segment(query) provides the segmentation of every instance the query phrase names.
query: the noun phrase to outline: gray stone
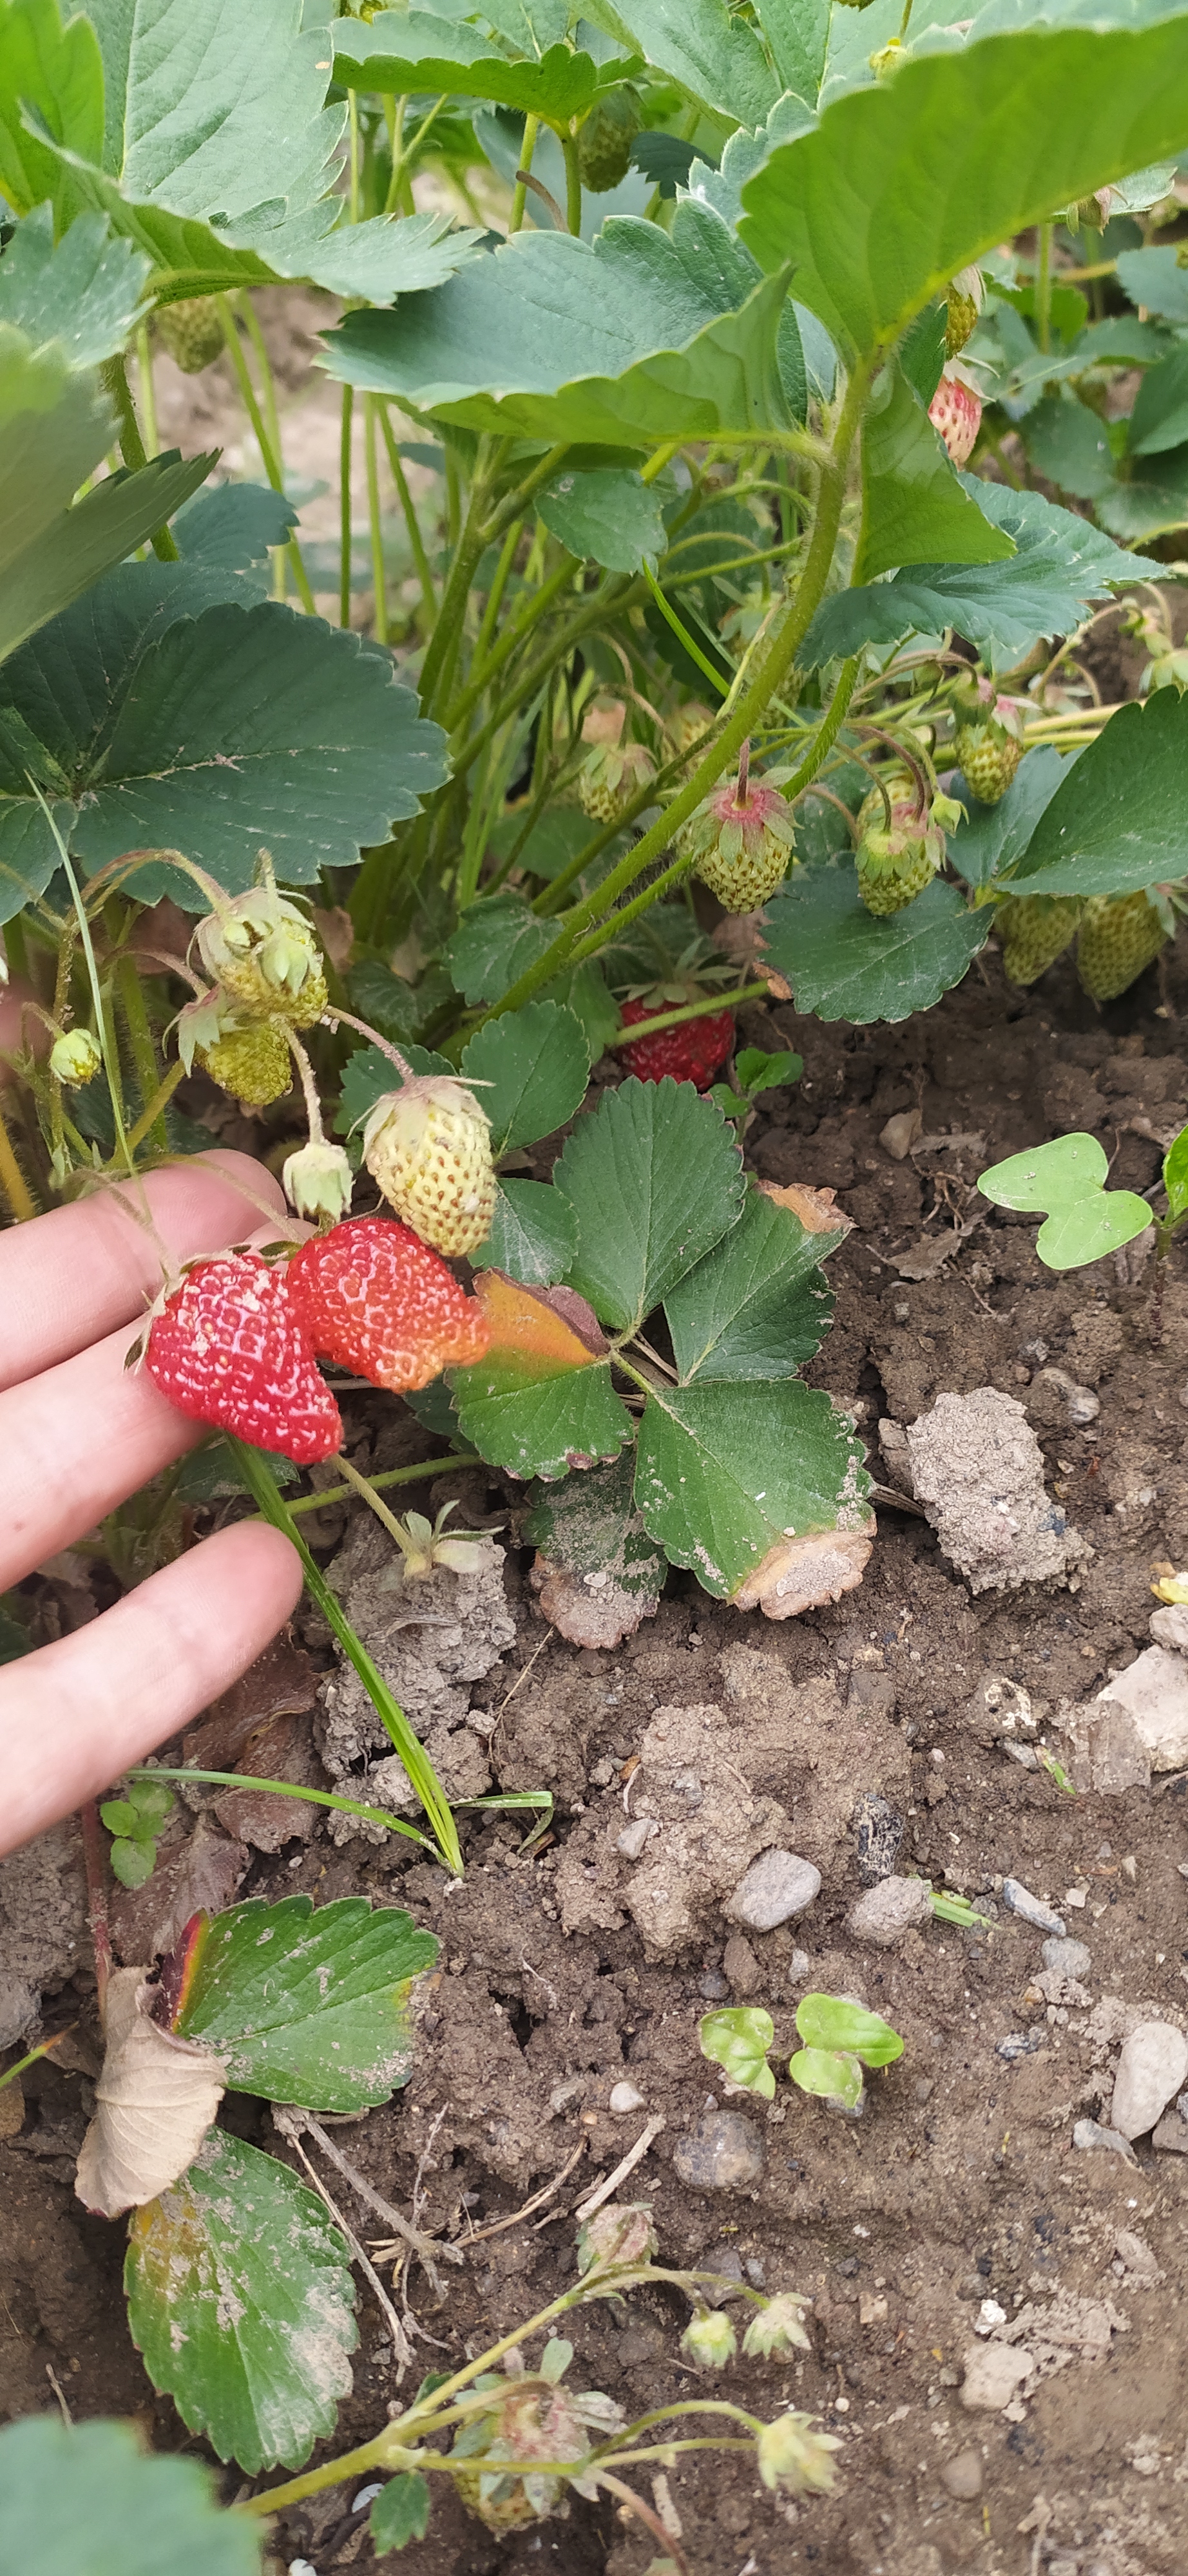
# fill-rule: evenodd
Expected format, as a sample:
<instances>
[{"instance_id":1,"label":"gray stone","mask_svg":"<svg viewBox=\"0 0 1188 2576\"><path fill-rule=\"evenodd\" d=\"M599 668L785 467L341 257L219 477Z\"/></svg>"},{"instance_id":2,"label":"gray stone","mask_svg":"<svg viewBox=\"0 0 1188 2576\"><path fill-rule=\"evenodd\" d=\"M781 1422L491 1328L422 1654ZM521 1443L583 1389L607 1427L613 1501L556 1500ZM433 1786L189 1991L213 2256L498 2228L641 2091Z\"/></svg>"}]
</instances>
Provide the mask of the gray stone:
<instances>
[{"instance_id":1,"label":"gray stone","mask_svg":"<svg viewBox=\"0 0 1188 2576\"><path fill-rule=\"evenodd\" d=\"M1038 1731L1030 1694L1023 1685L1004 1675L984 1674L960 1713L964 1722L978 1741L986 1745L1002 1742L1015 1746L1029 1744Z\"/></svg>"},{"instance_id":2,"label":"gray stone","mask_svg":"<svg viewBox=\"0 0 1188 2576\"><path fill-rule=\"evenodd\" d=\"M893 1876L883 1880L860 1896L850 1911L847 1924L855 1938L882 1948L890 1948L910 1930L920 1927L932 1921L931 1889L928 1880Z\"/></svg>"},{"instance_id":3,"label":"gray stone","mask_svg":"<svg viewBox=\"0 0 1188 2576\"><path fill-rule=\"evenodd\" d=\"M729 1993L730 1989L728 1980L719 1970L709 1969L699 1981L699 1991L703 1998L712 2002L722 2001Z\"/></svg>"},{"instance_id":4,"label":"gray stone","mask_svg":"<svg viewBox=\"0 0 1188 2576\"><path fill-rule=\"evenodd\" d=\"M1111 2152L1120 2154L1132 2164L1138 2163L1129 2142L1112 2128L1104 2126L1092 2119L1084 2118L1075 2123L1072 2140L1074 2148L1083 2152Z\"/></svg>"},{"instance_id":5,"label":"gray stone","mask_svg":"<svg viewBox=\"0 0 1188 2576\"><path fill-rule=\"evenodd\" d=\"M622 2080L615 2084L609 2095L609 2110L616 2115L626 2115L644 2108L644 2097L630 2081Z\"/></svg>"},{"instance_id":6,"label":"gray stone","mask_svg":"<svg viewBox=\"0 0 1188 2576\"><path fill-rule=\"evenodd\" d=\"M767 1932L803 1911L814 1901L821 1888L821 1872L810 1862L785 1850L774 1848L763 1852L753 1861L723 1909L727 1918L755 1931Z\"/></svg>"},{"instance_id":7,"label":"gray stone","mask_svg":"<svg viewBox=\"0 0 1188 2576\"><path fill-rule=\"evenodd\" d=\"M1064 1937L1067 1927L1063 1918L1013 1877L1003 1879L1002 1900L1008 1910L1047 1934Z\"/></svg>"},{"instance_id":8,"label":"gray stone","mask_svg":"<svg viewBox=\"0 0 1188 2576\"><path fill-rule=\"evenodd\" d=\"M762 2176L765 2158L763 2137L753 2122L734 2112L721 2111L705 2115L691 2132L677 2141L672 2162L678 2181L699 2190L744 2190L754 2186Z\"/></svg>"},{"instance_id":9,"label":"gray stone","mask_svg":"<svg viewBox=\"0 0 1188 2576\"><path fill-rule=\"evenodd\" d=\"M904 1819L887 1799L877 1792L865 1792L857 1799L852 1820L856 1836L858 1876L863 1887L874 1886L894 1874L904 1834Z\"/></svg>"},{"instance_id":10,"label":"gray stone","mask_svg":"<svg viewBox=\"0 0 1188 2576\"><path fill-rule=\"evenodd\" d=\"M631 1861L639 1860L648 1844L659 1833L659 1826L656 1820L650 1817L641 1817L634 1820L619 1833L616 1842L616 1849L623 1857Z\"/></svg>"},{"instance_id":11,"label":"gray stone","mask_svg":"<svg viewBox=\"0 0 1188 2576\"><path fill-rule=\"evenodd\" d=\"M1028 2377L1034 2366L1033 2355L1026 2349L991 2340L968 2347L963 2358L964 2380L961 2392L961 2403L968 2410L1001 2410L1014 2399L1022 2381Z\"/></svg>"},{"instance_id":12,"label":"gray stone","mask_svg":"<svg viewBox=\"0 0 1188 2576\"><path fill-rule=\"evenodd\" d=\"M1163 1605L1153 1613L1150 1620L1150 1633L1154 1643L1188 1656L1188 1604Z\"/></svg>"},{"instance_id":13,"label":"gray stone","mask_svg":"<svg viewBox=\"0 0 1188 2576\"><path fill-rule=\"evenodd\" d=\"M1182 2087L1188 2070L1188 2040L1174 2025L1152 2021L1140 2024L1122 2045L1111 2107L1111 2126L1128 2140L1148 2134Z\"/></svg>"},{"instance_id":14,"label":"gray stone","mask_svg":"<svg viewBox=\"0 0 1188 2576\"><path fill-rule=\"evenodd\" d=\"M1188 1767L1188 1664L1182 1655L1157 1644L1144 1650L1129 1667L1112 1678L1097 1698L1095 1705L1123 1708L1132 1720L1153 1772L1159 1773Z\"/></svg>"},{"instance_id":15,"label":"gray stone","mask_svg":"<svg viewBox=\"0 0 1188 2576\"><path fill-rule=\"evenodd\" d=\"M1052 1937L1045 1940L1040 1951L1043 1967L1069 1979L1084 1979L1091 1971L1092 1963L1090 1951L1084 1944L1071 1938Z\"/></svg>"},{"instance_id":16,"label":"gray stone","mask_svg":"<svg viewBox=\"0 0 1188 2576\"><path fill-rule=\"evenodd\" d=\"M1061 1706L1056 1721L1066 1742L1065 1765L1076 1791L1118 1796L1133 1787L1149 1788L1151 1775L1151 1755L1130 1710L1112 1698L1098 1698L1078 1707Z\"/></svg>"},{"instance_id":17,"label":"gray stone","mask_svg":"<svg viewBox=\"0 0 1188 2576\"><path fill-rule=\"evenodd\" d=\"M1037 2052L1043 2044L1046 2033L1043 2028L1038 2026L1026 2032L1010 2032L996 2043L995 2052L1005 2063L1012 2063L1025 2056Z\"/></svg>"},{"instance_id":18,"label":"gray stone","mask_svg":"<svg viewBox=\"0 0 1188 2576\"><path fill-rule=\"evenodd\" d=\"M1188 2124L1175 2107L1166 2111L1155 2127L1152 2136L1152 2144L1157 2151L1188 2155Z\"/></svg>"},{"instance_id":19,"label":"gray stone","mask_svg":"<svg viewBox=\"0 0 1188 2576\"><path fill-rule=\"evenodd\" d=\"M958 2500L973 2500L981 2494L983 2483L983 2463L980 2455L973 2447L964 2450L943 2465L940 2472L941 2483L950 2496Z\"/></svg>"}]
</instances>

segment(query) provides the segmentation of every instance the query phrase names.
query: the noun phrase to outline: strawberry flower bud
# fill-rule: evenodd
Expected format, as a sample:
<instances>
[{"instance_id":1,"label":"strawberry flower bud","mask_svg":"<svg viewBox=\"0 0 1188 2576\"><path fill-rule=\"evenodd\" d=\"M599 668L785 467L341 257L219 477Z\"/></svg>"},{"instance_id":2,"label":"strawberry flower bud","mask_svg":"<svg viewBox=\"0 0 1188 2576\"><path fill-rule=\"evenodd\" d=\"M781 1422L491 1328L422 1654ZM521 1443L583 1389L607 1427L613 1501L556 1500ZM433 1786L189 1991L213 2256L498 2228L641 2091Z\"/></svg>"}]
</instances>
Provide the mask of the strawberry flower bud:
<instances>
[{"instance_id":1,"label":"strawberry flower bud","mask_svg":"<svg viewBox=\"0 0 1188 2576\"><path fill-rule=\"evenodd\" d=\"M60 1082L74 1088L89 1083L100 1071L103 1061L101 1049L95 1036L88 1030L80 1028L60 1035L53 1044L49 1059L49 1071Z\"/></svg>"},{"instance_id":2,"label":"strawberry flower bud","mask_svg":"<svg viewBox=\"0 0 1188 2576\"><path fill-rule=\"evenodd\" d=\"M285 1159L282 1171L283 1187L291 1205L299 1216L317 1222L325 1217L334 1224L347 1213L351 1202L354 1178L346 1151L338 1145L312 1141Z\"/></svg>"},{"instance_id":3,"label":"strawberry flower bud","mask_svg":"<svg viewBox=\"0 0 1188 2576\"><path fill-rule=\"evenodd\" d=\"M810 2349L810 2341L802 2322L803 2311L810 2302L797 2293L783 2293L772 2298L754 2315L744 2335L743 2350L748 2357L782 2354L795 2349Z\"/></svg>"},{"instance_id":4,"label":"strawberry flower bud","mask_svg":"<svg viewBox=\"0 0 1188 2576\"><path fill-rule=\"evenodd\" d=\"M313 1026L326 1010L328 1000L321 953L312 929L297 906L277 892L268 867L264 882L199 922L196 935L198 951L208 972L240 1008L259 1015L280 1014L298 1027Z\"/></svg>"},{"instance_id":5,"label":"strawberry flower bud","mask_svg":"<svg viewBox=\"0 0 1188 2576\"><path fill-rule=\"evenodd\" d=\"M830 2454L841 2446L836 2438L811 2431L811 2418L806 2414L790 2410L763 2428L757 2441L757 2462L762 2483L773 2491L785 2486L796 2492L828 2492L835 2482Z\"/></svg>"},{"instance_id":6,"label":"strawberry flower bud","mask_svg":"<svg viewBox=\"0 0 1188 2576\"><path fill-rule=\"evenodd\" d=\"M658 2249L658 2239L652 2223L650 2206L640 2204L611 2204L593 2214L582 2226L578 2235L578 2271L583 2277L592 2271L648 2264Z\"/></svg>"},{"instance_id":7,"label":"strawberry flower bud","mask_svg":"<svg viewBox=\"0 0 1188 2576\"><path fill-rule=\"evenodd\" d=\"M696 2310L681 2338L681 2348L693 2361L712 2368L722 2367L736 2355L737 2343L734 2327L725 2312L702 2307Z\"/></svg>"}]
</instances>

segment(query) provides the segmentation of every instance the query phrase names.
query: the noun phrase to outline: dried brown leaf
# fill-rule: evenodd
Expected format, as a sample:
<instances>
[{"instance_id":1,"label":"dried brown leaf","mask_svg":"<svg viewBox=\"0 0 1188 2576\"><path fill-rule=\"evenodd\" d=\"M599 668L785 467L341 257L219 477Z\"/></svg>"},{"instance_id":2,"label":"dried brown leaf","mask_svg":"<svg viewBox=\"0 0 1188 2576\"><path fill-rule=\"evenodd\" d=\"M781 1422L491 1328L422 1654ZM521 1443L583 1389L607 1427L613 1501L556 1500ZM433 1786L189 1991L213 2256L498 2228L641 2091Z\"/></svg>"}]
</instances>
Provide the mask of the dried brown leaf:
<instances>
[{"instance_id":1,"label":"dried brown leaf","mask_svg":"<svg viewBox=\"0 0 1188 2576\"><path fill-rule=\"evenodd\" d=\"M143 1966L114 1970L107 1986L106 2055L96 2089L96 2111L83 2142L76 2173L75 2192L91 2213L112 2217L152 2201L187 2170L214 2121L224 2090L224 2062L210 2051L163 2030L148 2016L152 1997Z\"/></svg>"},{"instance_id":2,"label":"dried brown leaf","mask_svg":"<svg viewBox=\"0 0 1188 2576\"><path fill-rule=\"evenodd\" d=\"M747 1610L758 1605L769 1619L780 1620L835 1601L859 1585L872 1550L875 1522L871 1514L863 1531L828 1531L777 1542L731 1598L735 1607Z\"/></svg>"}]
</instances>

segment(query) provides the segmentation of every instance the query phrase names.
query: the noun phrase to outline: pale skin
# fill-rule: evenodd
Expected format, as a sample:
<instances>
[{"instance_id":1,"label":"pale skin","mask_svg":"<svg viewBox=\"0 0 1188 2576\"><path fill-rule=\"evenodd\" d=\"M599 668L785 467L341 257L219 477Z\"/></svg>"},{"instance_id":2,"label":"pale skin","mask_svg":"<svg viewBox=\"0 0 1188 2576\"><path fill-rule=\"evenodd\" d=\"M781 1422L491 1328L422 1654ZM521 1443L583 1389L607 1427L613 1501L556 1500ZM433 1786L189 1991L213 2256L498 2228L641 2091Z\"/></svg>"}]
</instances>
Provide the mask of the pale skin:
<instances>
[{"instance_id":1,"label":"pale skin","mask_svg":"<svg viewBox=\"0 0 1188 2576\"><path fill-rule=\"evenodd\" d=\"M200 1161L160 1170L127 1194L106 1191L0 1233L0 1593L93 1529L109 1511L206 1437L203 1426L176 1413L145 1374L125 1371L125 1356L161 1279L161 1243L178 1260L245 1241L284 1200L272 1176L244 1155L215 1151ZM0 1853L13 1850L111 1785L123 1770L177 1733L250 1665L295 1609L302 1581L298 1558L283 1535L246 1521L215 1534L151 1577L94 1622L0 1669ZM124 1196L151 1210L152 1230L134 1220Z\"/></svg>"}]
</instances>

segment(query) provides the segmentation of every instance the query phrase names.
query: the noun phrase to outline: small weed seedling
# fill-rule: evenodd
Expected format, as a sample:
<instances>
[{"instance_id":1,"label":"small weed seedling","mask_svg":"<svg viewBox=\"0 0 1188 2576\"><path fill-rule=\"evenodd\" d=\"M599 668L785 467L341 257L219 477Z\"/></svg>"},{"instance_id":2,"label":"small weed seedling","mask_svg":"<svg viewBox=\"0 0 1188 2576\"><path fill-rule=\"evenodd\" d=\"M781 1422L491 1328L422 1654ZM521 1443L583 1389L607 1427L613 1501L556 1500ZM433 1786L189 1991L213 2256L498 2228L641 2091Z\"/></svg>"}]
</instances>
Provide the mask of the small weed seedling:
<instances>
[{"instance_id":1,"label":"small weed seedling","mask_svg":"<svg viewBox=\"0 0 1188 2576\"><path fill-rule=\"evenodd\" d=\"M112 1839L108 1856L114 1875L125 1887L136 1888L146 1883L156 1864L158 1837L174 1806L172 1794L165 1786L146 1778L131 1779L124 1797L103 1802L98 1812Z\"/></svg>"},{"instance_id":2,"label":"small weed seedling","mask_svg":"<svg viewBox=\"0 0 1188 2576\"><path fill-rule=\"evenodd\" d=\"M791 2058L787 2074L803 2091L824 2097L834 2107L853 2112L861 2105L864 2089L863 2069L890 2065L903 2053L904 2041L886 2021L846 1999L815 1993L803 1996L796 2011L796 2027L804 2045ZM698 2026L702 2054L721 2066L730 2083L771 2101L775 2095L775 2076L767 2060L774 2041L774 2023L763 2007L728 2007L703 2016Z\"/></svg>"}]
</instances>

